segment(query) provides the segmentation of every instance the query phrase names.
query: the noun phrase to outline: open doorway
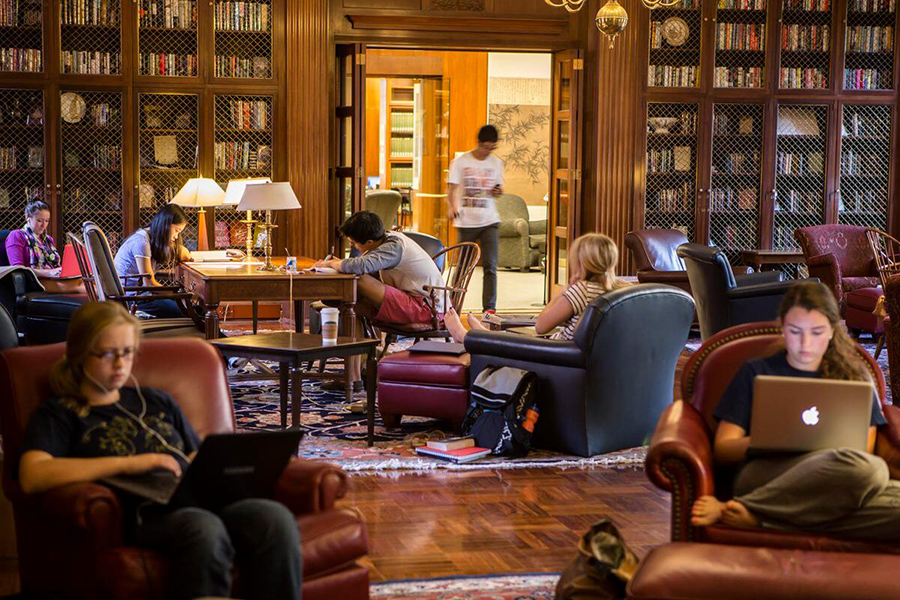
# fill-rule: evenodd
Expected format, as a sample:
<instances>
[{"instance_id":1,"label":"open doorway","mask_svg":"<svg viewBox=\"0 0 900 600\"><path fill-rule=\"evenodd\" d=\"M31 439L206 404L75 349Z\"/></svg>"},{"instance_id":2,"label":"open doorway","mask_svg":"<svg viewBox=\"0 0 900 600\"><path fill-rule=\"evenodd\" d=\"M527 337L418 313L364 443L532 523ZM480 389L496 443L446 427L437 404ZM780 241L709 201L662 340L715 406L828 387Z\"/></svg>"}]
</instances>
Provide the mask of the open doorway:
<instances>
[{"instance_id":1,"label":"open doorway","mask_svg":"<svg viewBox=\"0 0 900 600\"><path fill-rule=\"evenodd\" d=\"M537 312L546 300L548 261L548 205L551 195L551 147L553 138L552 89L553 55L544 53L506 53L463 51L371 49L365 49L365 202L368 209L383 212L383 220L401 230L422 232L440 238L446 246L456 242L456 232L446 210L447 182L451 160L475 148L477 132L486 122L496 126L501 137L495 154L504 162L504 195L496 201L500 216L497 291L498 312ZM480 266L470 285L464 310L481 311L483 274Z\"/></svg>"}]
</instances>

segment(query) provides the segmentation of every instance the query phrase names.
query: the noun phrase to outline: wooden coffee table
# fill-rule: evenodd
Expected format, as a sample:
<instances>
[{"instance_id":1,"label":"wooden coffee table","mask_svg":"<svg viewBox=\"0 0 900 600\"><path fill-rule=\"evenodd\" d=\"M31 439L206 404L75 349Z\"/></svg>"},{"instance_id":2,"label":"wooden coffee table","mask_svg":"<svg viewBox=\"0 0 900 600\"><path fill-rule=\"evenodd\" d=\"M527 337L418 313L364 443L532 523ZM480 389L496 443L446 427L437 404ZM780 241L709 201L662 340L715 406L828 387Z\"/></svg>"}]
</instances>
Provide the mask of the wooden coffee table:
<instances>
[{"instance_id":1,"label":"wooden coffee table","mask_svg":"<svg viewBox=\"0 0 900 600\"><path fill-rule=\"evenodd\" d=\"M323 378L321 373L300 370L301 363L334 358L346 358L364 354L367 358L366 388L367 392L367 445L371 446L374 441L375 389L377 378L376 348L380 340L367 338L339 337L335 344L324 345L321 335L286 331L216 339L210 341L226 359L232 357L267 360L279 363L280 389L281 427L287 427L287 408L289 387L292 407L291 426L301 425L302 377Z\"/></svg>"}]
</instances>

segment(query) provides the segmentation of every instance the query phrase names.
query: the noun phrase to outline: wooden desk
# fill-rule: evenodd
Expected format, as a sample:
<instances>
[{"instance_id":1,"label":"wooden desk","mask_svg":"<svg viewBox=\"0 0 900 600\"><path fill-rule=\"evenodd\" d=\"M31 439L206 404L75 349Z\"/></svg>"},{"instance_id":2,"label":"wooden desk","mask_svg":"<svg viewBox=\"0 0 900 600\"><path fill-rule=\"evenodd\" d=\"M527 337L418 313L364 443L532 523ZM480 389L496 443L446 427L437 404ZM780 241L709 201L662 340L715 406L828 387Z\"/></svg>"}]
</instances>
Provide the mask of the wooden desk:
<instances>
[{"instance_id":1,"label":"wooden desk","mask_svg":"<svg viewBox=\"0 0 900 600\"><path fill-rule=\"evenodd\" d=\"M781 264L788 264L805 263L805 257L803 253L799 251L776 251L751 249L741 251L741 259L744 264L753 267L756 272L760 272L763 266L769 266Z\"/></svg>"},{"instance_id":2,"label":"wooden desk","mask_svg":"<svg viewBox=\"0 0 900 600\"><path fill-rule=\"evenodd\" d=\"M291 277L283 271L257 271L258 265L243 265L224 267L206 266L202 263L182 263L175 274L186 290L198 296L205 307L206 339L218 338L218 305L224 301L250 301L254 303L254 318L256 314L256 302L263 300L279 301L294 300L295 330L301 334L304 330L305 315L303 309L303 301L330 300L340 301L345 332L356 335L355 307L357 300L357 276L350 274L295 274ZM298 256L298 268L310 268L314 260ZM285 258L272 259L278 265L284 265Z\"/></svg>"}]
</instances>

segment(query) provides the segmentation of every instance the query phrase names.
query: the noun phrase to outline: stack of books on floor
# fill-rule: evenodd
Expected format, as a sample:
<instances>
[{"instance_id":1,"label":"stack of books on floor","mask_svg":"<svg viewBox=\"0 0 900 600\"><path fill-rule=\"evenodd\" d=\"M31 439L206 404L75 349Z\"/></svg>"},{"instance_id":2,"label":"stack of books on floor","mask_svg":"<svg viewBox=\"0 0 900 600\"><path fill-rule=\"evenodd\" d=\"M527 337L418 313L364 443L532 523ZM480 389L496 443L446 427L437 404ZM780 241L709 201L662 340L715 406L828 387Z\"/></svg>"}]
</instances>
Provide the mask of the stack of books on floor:
<instances>
[{"instance_id":1,"label":"stack of books on floor","mask_svg":"<svg viewBox=\"0 0 900 600\"><path fill-rule=\"evenodd\" d=\"M478 460L490 454L491 450L487 448L476 447L474 438L468 437L457 437L434 441L428 441L426 446L416 448L416 452L419 454L442 459L457 463L466 463Z\"/></svg>"}]
</instances>

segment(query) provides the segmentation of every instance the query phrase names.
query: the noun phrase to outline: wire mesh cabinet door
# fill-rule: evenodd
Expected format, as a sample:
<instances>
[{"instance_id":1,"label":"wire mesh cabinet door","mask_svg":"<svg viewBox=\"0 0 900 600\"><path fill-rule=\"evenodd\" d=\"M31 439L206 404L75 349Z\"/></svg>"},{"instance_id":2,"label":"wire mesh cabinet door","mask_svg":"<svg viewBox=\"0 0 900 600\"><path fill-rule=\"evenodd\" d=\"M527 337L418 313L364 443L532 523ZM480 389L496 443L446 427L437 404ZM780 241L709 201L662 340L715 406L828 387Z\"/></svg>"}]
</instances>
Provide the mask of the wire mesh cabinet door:
<instances>
[{"instance_id":1,"label":"wire mesh cabinet door","mask_svg":"<svg viewBox=\"0 0 900 600\"><path fill-rule=\"evenodd\" d=\"M80 90L61 90L60 101L60 123L61 194L59 203L62 227L60 237L69 232L80 233L83 221L92 221L102 228L114 254L124 237L125 215L123 204L123 164L122 159L123 137L123 94L118 91L88 91Z\"/></svg>"},{"instance_id":2,"label":"wire mesh cabinet door","mask_svg":"<svg viewBox=\"0 0 900 600\"><path fill-rule=\"evenodd\" d=\"M841 109L840 164L839 185L834 194L837 207L837 219L839 223L873 227L886 231L888 227L889 190L891 167L891 151L893 130L892 105L881 105L843 104Z\"/></svg>"},{"instance_id":3,"label":"wire mesh cabinet door","mask_svg":"<svg viewBox=\"0 0 900 600\"><path fill-rule=\"evenodd\" d=\"M44 126L44 93L37 89L1 89L0 94L0 229L18 229L24 225L24 208L30 201L43 200L53 208L52 195L48 192L50 178L44 174L49 165L45 165Z\"/></svg>"}]
</instances>

